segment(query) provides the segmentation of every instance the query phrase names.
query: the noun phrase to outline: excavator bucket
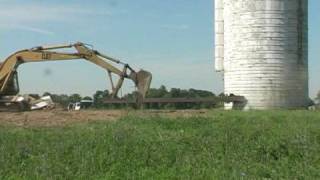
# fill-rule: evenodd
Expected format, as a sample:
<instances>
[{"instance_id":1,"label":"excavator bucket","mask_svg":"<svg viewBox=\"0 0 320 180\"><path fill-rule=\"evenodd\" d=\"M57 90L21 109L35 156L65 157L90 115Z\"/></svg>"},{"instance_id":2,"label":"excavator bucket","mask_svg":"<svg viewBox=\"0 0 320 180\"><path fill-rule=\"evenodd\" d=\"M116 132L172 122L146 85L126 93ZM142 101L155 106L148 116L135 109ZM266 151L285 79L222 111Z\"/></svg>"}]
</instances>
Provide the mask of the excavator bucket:
<instances>
[{"instance_id":1,"label":"excavator bucket","mask_svg":"<svg viewBox=\"0 0 320 180\"><path fill-rule=\"evenodd\" d=\"M150 87L151 82L152 78L152 74L150 72L143 70L139 70L141 71L137 72L137 80L136 84L138 89L138 91L142 97L142 98L146 98L145 97Z\"/></svg>"}]
</instances>

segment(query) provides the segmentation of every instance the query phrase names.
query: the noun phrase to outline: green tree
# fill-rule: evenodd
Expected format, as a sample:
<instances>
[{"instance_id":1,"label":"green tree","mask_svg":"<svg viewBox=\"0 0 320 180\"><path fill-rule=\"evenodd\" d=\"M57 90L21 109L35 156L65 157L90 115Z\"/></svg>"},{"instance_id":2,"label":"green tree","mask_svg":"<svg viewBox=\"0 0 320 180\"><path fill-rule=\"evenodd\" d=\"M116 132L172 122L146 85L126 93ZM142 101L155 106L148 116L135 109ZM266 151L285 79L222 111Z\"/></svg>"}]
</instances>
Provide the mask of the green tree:
<instances>
[{"instance_id":1,"label":"green tree","mask_svg":"<svg viewBox=\"0 0 320 180\"><path fill-rule=\"evenodd\" d=\"M52 94L51 97L54 102L59 104L65 107L69 104L70 100L69 102L69 96L65 94L58 95L56 94Z\"/></svg>"},{"instance_id":2,"label":"green tree","mask_svg":"<svg viewBox=\"0 0 320 180\"><path fill-rule=\"evenodd\" d=\"M157 89L155 88L151 88L148 92L147 97L152 98L158 98L165 97L168 93L168 92L165 86L161 85L163 86L159 86L161 87Z\"/></svg>"},{"instance_id":3,"label":"green tree","mask_svg":"<svg viewBox=\"0 0 320 180\"><path fill-rule=\"evenodd\" d=\"M82 99L84 100L93 100L91 97L87 96Z\"/></svg>"},{"instance_id":4,"label":"green tree","mask_svg":"<svg viewBox=\"0 0 320 180\"><path fill-rule=\"evenodd\" d=\"M209 91L204 90L190 89L189 90L189 96L192 97L215 97L215 94Z\"/></svg>"},{"instance_id":5,"label":"green tree","mask_svg":"<svg viewBox=\"0 0 320 180\"><path fill-rule=\"evenodd\" d=\"M81 95L77 94L71 94L73 95L69 96L69 102L73 102L73 103L81 101L82 99Z\"/></svg>"},{"instance_id":6,"label":"green tree","mask_svg":"<svg viewBox=\"0 0 320 180\"><path fill-rule=\"evenodd\" d=\"M104 106L104 102L103 104L104 99L109 97L110 95L108 90L103 90L105 91L98 90L93 96L94 106L98 108L100 108Z\"/></svg>"}]
</instances>

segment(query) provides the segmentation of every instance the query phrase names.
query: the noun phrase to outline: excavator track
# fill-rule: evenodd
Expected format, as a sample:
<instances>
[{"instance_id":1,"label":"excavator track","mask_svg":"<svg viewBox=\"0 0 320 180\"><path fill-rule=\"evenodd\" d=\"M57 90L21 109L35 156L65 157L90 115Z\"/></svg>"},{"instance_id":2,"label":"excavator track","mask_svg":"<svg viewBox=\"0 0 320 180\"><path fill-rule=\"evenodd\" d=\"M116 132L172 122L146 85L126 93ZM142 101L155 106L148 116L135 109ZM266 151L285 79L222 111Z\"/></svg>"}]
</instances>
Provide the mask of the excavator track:
<instances>
[{"instance_id":1,"label":"excavator track","mask_svg":"<svg viewBox=\"0 0 320 180\"><path fill-rule=\"evenodd\" d=\"M0 104L0 112L21 112L30 110L29 105L25 102L7 102L1 101Z\"/></svg>"}]
</instances>

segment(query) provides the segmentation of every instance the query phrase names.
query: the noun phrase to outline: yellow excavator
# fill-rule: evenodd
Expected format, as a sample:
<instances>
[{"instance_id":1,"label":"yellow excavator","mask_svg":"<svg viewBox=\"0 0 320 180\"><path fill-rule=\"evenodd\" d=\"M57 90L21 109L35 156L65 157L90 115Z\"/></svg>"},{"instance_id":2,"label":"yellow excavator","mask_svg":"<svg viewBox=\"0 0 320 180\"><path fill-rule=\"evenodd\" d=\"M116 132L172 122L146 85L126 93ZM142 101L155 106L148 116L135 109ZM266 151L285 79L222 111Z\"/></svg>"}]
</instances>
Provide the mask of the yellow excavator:
<instances>
[{"instance_id":1,"label":"yellow excavator","mask_svg":"<svg viewBox=\"0 0 320 180\"><path fill-rule=\"evenodd\" d=\"M116 98L125 78L132 80L137 88L138 98L143 99L150 87L152 76L150 72L144 70L136 71L127 64L122 62L119 60L103 54L93 49L89 45L79 42L78 43L62 45L46 46L40 46L29 49L19 51L11 55L4 61L0 65L0 109L11 110L28 110L30 106L30 102L17 95L19 92L19 87L17 69L21 64L31 62L59 61L62 60L81 60L83 59L95 64L103 68L107 71L111 86L111 98ZM112 75L118 76L117 83L114 83ZM71 48L77 52L71 53L67 50ZM122 69L114 65L122 65ZM64 49L66 52L63 52Z\"/></svg>"}]
</instances>

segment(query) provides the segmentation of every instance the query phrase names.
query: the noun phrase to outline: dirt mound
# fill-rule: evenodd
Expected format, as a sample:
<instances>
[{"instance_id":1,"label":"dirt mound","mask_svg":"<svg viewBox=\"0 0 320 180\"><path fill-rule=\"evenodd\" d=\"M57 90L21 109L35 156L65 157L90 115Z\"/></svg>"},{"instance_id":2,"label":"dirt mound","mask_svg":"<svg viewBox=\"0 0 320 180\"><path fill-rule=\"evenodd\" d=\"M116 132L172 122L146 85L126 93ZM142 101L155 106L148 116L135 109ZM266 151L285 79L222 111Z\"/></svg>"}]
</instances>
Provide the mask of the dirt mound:
<instances>
[{"instance_id":1,"label":"dirt mound","mask_svg":"<svg viewBox=\"0 0 320 180\"><path fill-rule=\"evenodd\" d=\"M101 110L78 111L74 111L70 112L61 110L53 110L51 111L38 111L24 112L14 113L0 112L0 124L5 124L21 126L54 126L67 125L72 123L83 122L97 121L101 120L106 121L113 121L124 115L128 114L126 111L108 110L101 111Z\"/></svg>"}]
</instances>

